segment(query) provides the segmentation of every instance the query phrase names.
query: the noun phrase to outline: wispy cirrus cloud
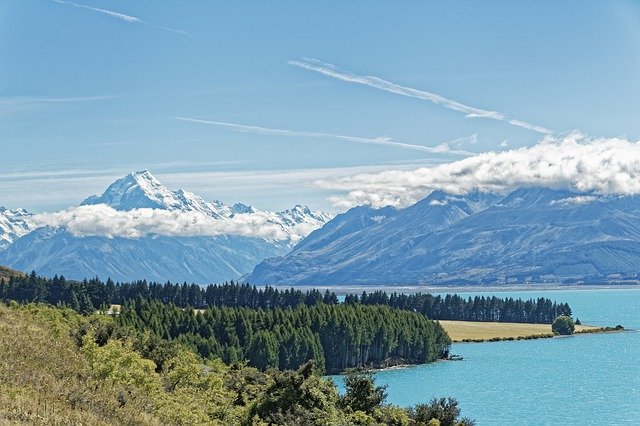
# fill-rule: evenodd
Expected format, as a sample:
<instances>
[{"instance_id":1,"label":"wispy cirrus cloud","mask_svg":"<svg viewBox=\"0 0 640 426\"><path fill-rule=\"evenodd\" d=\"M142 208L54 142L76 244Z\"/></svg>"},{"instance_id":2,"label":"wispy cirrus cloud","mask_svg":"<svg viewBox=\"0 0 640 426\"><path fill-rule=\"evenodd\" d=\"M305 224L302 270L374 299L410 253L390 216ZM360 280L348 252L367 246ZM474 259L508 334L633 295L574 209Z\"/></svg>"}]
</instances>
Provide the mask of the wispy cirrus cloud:
<instances>
[{"instance_id":1,"label":"wispy cirrus cloud","mask_svg":"<svg viewBox=\"0 0 640 426\"><path fill-rule=\"evenodd\" d=\"M212 125L222 127L237 132L250 133L264 135L271 135L291 137L322 138L328 138L341 140L349 142L389 146L404 149L420 151L435 154L447 154L468 156L476 153L458 149L450 149L449 145L445 143L432 147L393 141L393 140L387 137L379 137L371 138L336 134L321 132L315 132L284 129L277 129L258 126L206 120L182 117L173 117L176 119L189 122ZM459 138L453 141L457 143L468 138L473 138L473 135L466 138Z\"/></svg>"},{"instance_id":2,"label":"wispy cirrus cloud","mask_svg":"<svg viewBox=\"0 0 640 426\"><path fill-rule=\"evenodd\" d=\"M515 119L510 119L509 122L511 124L529 130L544 134L553 134L554 132L541 126L536 125L526 122Z\"/></svg>"},{"instance_id":3,"label":"wispy cirrus cloud","mask_svg":"<svg viewBox=\"0 0 640 426\"><path fill-rule=\"evenodd\" d=\"M336 79L347 82L360 84L403 96L425 100L452 110L464 113L468 118L486 118L501 121L507 121L509 124L544 134L554 134L552 130L520 120L509 117L503 113L470 106L434 93L400 85L380 78L375 76L362 76L340 69L334 65L326 63L314 58L300 58L300 59L288 61L288 64L311 71Z\"/></svg>"},{"instance_id":4,"label":"wispy cirrus cloud","mask_svg":"<svg viewBox=\"0 0 640 426\"><path fill-rule=\"evenodd\" d=\"M26 105L35 104L58 103L68 103L83 102L105 100L114 99L120 97L115 95L107 95L103 96L96 96L74 97L50 97L28 96L5 97L0 99L0 106L11 105Z\"/></svg>"},{"instance_id":5,"label":"wispy cirrus cloud","mask_svg":"<svg viewBox=\"0 0 640 426\"><path fill-rule=\"evenodd\" d=\"M122 97L122 95L105 95L103 96L82 96L70 97L48 96L18 96L0 97L0 118L2 118L7 114L26 112L41 108L52 108L70 104L95 102L114 99Z\"/></svg>"},{"instance_id":6,"label":"wispy cirrus cloud","mask_svg":"<svg viewBox=\"0 0 640 426\"><path fill-rule=\"evenodd\" d=\"M105 9L99 8L64 0L51 0L53 2L87 10L102 14L118 19L127 23L147 25L154 28L179 34L185 35L189 35L188 31L153 24L142 19L129 15Z\"/></svg>"},{"instance_id":7,"label":"wispy cirrus cloud","mask_svg":"<svg viewBox=\"0 0 640 426\"><path fill-rule=\"evenodd\" d=\"M521 187L544 187L570 190L581 193L592 193L614 195L640 195L640 141L634 142L621 138L589 138L579 133L574 133L559 139L548 137L531 147L495 152L488 152L454 162L411 170L388 170L376 173L368 173L345 177L319 180L315 184L322 189L345 191L344 195L334 197L330 200L339 208L347 208L355 205L368 204L378 207L386 205L405 206L412 204L436 189L459 194L474 190L502 193Z\"/></svg>"}]
</instances>

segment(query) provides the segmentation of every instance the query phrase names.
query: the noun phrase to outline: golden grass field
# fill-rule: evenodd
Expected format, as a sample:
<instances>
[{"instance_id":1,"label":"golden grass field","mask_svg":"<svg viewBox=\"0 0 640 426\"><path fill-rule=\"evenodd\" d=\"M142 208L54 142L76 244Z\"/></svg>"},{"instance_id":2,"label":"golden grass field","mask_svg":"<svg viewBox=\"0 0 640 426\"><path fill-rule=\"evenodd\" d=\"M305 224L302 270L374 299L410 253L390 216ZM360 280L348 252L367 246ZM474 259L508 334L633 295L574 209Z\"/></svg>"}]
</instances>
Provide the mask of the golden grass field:
<instances>
[{"instance_id":1,"label":"golden grass field","mask_svg":"<svg viewBox=\"0 0 640 426\"><path fill-rule=\"evenodd\" d=\"M454 342L459 342L466 339L475 340L486 340L498 338L502 339L535 336L539 336L552 333L551 325L541 324L515 323L481 322L457 321L444 321L439 321ZM578 325L575 330L577 332L595 329L598 327Z\"/></svg>"}]
</instances>

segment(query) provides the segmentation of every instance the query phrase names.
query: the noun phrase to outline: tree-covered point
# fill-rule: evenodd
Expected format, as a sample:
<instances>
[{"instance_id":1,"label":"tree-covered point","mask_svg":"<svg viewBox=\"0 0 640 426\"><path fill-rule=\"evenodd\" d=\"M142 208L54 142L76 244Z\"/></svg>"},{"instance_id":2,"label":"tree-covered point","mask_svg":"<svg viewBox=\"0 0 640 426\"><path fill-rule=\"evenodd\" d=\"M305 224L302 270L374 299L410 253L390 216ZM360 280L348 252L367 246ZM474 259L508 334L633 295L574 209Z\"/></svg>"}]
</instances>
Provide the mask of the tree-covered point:
<instances>
[{"instance_id":1,"label":"tree-covered point","mask_svg":"<svg viewBox=\"0 0 640 426\"><path fill-rule=\"evenodd\" d=\"M219 358L228 363L246 360L252 365L262 370L277 368L282 370L295 369L312 358L321 371L336 373L348 368L386 365L390 362L412 364L427 363L447 356L451 340L441 325L418 313L381 306L330 304L319 303L312 306L301 305L284 309L262 309L215 307L196 312L156 301L139 298L124 304L117 319L120 325L132 327L140 331L151 331L162 339L175 340L195 350L204 358Z\"/></svg>"},{"instance_id":2,"label":"tree-covered point","mask_svg":"<svg viewBox=\"0 0 640 426\"><path fill-rule=\"evenodd\" d=\"M572 310L567 303L558 303L546 298L531 299L527 300L520 299L477 296L465 298L456 294L443 296L426 293L400 294L394 292L389 295L382 290L369 293L363 292L362 295L347 295L344 302L348 304L381 305L419 312L432 319L466 321L528 323L551 324L556 317L562 315L571 317Z\"/></svg>"}]
</instances>

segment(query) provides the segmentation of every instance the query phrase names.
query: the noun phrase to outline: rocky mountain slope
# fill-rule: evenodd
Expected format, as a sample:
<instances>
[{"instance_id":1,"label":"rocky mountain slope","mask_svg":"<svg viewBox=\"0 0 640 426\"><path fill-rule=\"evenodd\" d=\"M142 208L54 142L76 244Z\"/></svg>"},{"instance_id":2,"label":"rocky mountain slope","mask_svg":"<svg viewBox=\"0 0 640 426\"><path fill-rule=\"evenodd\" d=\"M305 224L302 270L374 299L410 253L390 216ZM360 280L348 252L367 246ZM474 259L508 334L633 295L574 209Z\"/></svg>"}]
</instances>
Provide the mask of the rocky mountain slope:
<instances>
[{"instance_id":1,"label":"rocky mountain slope","mask_svg":"<svg viewBox=\"0 0 640 426\"><path fill-rule=\"evenodd\" d=\"M640 271L640 197L602 196L539 188L517 189L505 197L475 192L464 196L435 192L412 206L395 212L387 208L380 211L359 207L337 217L313 233L286 256L264 260L246 279L253 284L422 284L486 284L510 282L609 281L636 276Z\"/></svg>"}]
</instances>

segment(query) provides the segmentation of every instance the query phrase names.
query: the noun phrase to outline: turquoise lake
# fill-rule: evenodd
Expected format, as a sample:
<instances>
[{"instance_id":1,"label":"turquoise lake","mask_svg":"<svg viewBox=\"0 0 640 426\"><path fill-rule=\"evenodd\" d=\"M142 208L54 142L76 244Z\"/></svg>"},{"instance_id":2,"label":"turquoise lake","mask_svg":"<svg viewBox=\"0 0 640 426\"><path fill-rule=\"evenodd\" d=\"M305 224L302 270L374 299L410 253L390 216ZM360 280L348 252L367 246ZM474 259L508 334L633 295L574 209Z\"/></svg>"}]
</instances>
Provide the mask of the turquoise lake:
<instances>
[{"instance_id":1,"label":"turquoise lake","mask_svg":"<svg viewBox=\"0 0 640 426\"><path fill-rule=\"evenodd\" d=\"M608 326L623 325L629 332L572 336L535 340L453 344L451 353L464 356L464 361L446 361L425 365L378 372L375 376L377 385L388 385L388 402L406 407L428 401L433 397L452 396L459 401L463 416L475 419L478 425L615 425L640 424L640 331L640 289L578 290L460 293L466 295L485 294L500 297L529 298L545 297L570 304L574 315L585 324ZM333 376L339 388L343 388L341 378Z\"/></svg>"}]
</instances>

